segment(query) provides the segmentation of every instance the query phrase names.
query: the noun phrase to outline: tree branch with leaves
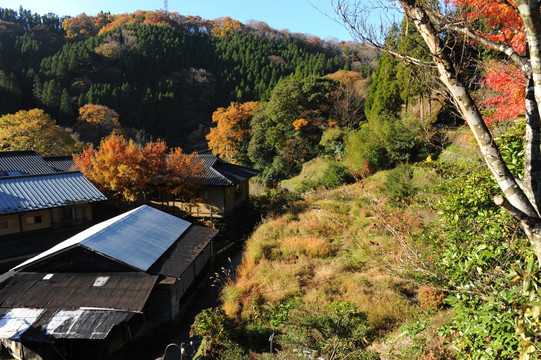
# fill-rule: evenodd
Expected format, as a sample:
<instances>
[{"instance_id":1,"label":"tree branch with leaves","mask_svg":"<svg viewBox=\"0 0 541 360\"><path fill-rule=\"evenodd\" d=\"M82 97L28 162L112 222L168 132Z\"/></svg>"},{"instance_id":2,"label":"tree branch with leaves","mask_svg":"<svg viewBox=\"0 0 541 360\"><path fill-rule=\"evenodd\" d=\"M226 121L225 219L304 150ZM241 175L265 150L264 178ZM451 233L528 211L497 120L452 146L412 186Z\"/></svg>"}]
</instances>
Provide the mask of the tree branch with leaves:
<instances>
[{"instance_id":1,"label":"tree branch with leaves","mask_svg":"<svg viewBox=\"0 0 541 360\"><path fill-rule=\"evenodd\" d=\"M380 19L390 19L400 13L413 24L422 37L430 53L432 60L438 71L438 79L448 93L461 115L472 131L484 159L507 201L497 201L506 209L512 209L511 214L520 220L541 265L541 219L539 208L541 201L541 153L540 142L541 76L541 15L538 1L531 0L503 1L457 0L441 3L436 1L402 0L395 2L372 2L370 14L359 10L367 8L366 2L355 0L336 0L335 5L337 14L357 39L394 56L397 49L389 48L383 41L386 27L384 21L380 22L379 33L369 20L379 11ZM455 45L458 38L483 46L508 58L522 70L527 85L525 95L526 123L525 146L525 169L521 179L512 175L504 160L480 109L481 104L475 100L467 84L468 74L460 65L460 55L455 52ZM484 26L480 26L480 20L484 21Z\"/></svg>"}]
</instances>

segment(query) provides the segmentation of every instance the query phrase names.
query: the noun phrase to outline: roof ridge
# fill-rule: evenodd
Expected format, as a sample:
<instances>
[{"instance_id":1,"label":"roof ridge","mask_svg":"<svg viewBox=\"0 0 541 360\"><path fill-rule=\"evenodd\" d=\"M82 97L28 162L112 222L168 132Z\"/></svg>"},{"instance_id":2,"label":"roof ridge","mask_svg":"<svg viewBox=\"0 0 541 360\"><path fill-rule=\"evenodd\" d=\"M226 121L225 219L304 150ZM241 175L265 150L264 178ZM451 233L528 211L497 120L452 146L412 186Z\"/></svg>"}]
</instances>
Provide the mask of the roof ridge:
<instances>
[{"instance_id":1,"label":"roof ridge","mask_svg":"<svg viewBox=\"0 0 541 360\"><path fill-rule=\"evenodd\" d=\"M24 178L43 177L52 176L63 176L71 174L82 174L80 171L76 170L73 171L61 172L56 171L52 173L38 174L28 174L9 176L0 176L0 181L7 180L19 179Z\"/></svg>"},{"instance_id":2,"label":"roof ridge","mask_svg":"<svg viewBox=\"0 0 541 360\"><path fill-rule=\"evenodd\" d=\"M212 171L219 176L227 181L229 185L234 185L234 183L224 175L218 171L218 170L214 168L214 164L213 163L210 167L211 172Z\"/></svg>"}]
</instances>

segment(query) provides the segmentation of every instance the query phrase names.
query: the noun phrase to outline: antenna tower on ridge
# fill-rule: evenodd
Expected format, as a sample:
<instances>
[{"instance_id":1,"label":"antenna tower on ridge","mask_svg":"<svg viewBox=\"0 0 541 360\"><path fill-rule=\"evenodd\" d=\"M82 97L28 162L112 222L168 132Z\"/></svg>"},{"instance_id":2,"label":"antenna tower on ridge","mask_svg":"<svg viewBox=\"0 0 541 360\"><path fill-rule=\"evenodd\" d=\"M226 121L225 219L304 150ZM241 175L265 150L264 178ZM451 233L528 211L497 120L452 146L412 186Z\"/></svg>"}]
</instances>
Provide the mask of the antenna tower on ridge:
<instances>
[{"instance_id":1,"label":"antenna tower on ridge","mask_svg":"<svg viewBox=\"0 0 541 360\"><path fill-rule=\"evenodd\" d=\"M165 13L168 13L168 0L164 0L164 9Z\"/></svg>"}]
</instances>

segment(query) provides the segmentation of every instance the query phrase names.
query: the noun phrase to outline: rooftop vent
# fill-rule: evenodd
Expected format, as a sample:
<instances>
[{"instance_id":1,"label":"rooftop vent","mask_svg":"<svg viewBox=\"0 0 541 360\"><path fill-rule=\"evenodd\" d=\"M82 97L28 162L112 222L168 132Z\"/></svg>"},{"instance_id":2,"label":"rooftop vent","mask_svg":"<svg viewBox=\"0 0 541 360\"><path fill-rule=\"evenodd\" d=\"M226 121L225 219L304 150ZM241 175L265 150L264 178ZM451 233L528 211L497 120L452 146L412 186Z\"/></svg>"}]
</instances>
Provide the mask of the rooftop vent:
<instances>
[{"instance_id":1,"label":"rooftop vent","mask_svg":"<svg viewBox=\"0 0 541 360\"><path fill-rule=\"evenodd\" d=\"M50 274L46 274L42 279L43 280L50 280L53 276L55 274L48 273Z\"/></svg>"},{"instance_id":2,"label":"rooftop vent","mask_svg":"<svg viewBox=\"0 0 541 360\"><path fill-rule=\"evenodd\" d=\"M110 278L109 276L98 276L94 282L92 286L95 287L101 287L105 286Z\"/></svg>"}]
</instances>

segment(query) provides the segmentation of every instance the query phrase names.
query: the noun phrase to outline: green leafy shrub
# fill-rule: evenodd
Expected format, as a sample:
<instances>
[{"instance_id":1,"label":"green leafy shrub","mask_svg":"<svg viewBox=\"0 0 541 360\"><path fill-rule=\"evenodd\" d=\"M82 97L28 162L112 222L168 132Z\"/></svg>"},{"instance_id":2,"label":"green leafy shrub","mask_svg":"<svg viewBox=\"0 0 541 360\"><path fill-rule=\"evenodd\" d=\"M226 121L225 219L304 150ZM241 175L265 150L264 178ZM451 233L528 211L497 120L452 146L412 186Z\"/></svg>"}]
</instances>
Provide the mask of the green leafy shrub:
<instances>
[{"instance_id":1,"label":"green leafy shrub","mask_svg":"<svg viewBox=\"0 0 541 360\"><path fill-rule=\"evenodd\" d=\"M515 176L521 179L524 172L524 152L525 124L525 120L517 120L513 126L504 134L496 139L497 142L500 149L500 152L509 169L513 174Z\"/></svg>"},{"instance_id":2,"label":"green leafy shrub","mask_svg":"<svg viewBox=\"0 0 541 360\"><path fill-rule=\"evenodd\" d=\"M347 168L341 163L336 162L331 164L330 164L323 174L322 178L319 182L323 185L328 188L335 188L343 185L352 181L353 177Z\"/></svg>"},{"instance_id":3,"label":"green leafy shrub","mask_svg":"<svg viewBox=\"0 0 541 360\"><path fill-rule=\"evenodd\" d=\"M399 165L388 173L385 180L385 186L387 191L391 198L392 198L399 202L402 201L409 203L411 198L414 194L413 177L413 169L411 165L405 163Z\"/></svg>"},{"instance_id":4,"label":"green leafy shrub","mask_svg":"<svg viewBox=\"0 0 541 360\"><path fill-rule=\"evenodd\" d=\"M350 130L344 128L338 127L333 127L323 132L319 145L323 147L323 152L327 155L336 157L340 157L344 155L345 147L345 140Z\"/></svg>"},{"instance_id":5,"label":"green leafy shrub","mask_svg":"<svg viewBox=\"0 0 541 360\"><path fill-rule=\"evenodd\" d=\"M438 139L437 132L428 130L422 121L406 113L400 118L382 115L367 122L357 131L349 133L346 140L344 162L353 172L361 176L365 176L374 171L385 169L403 162L413 162L426 159L428 155L437 153L437 147L430 144Z\"/></svg>"},{"instance_id":6,"label":"green leafy shrub","mask_svg":"<svg viewBox=\"0 0 541 360\"><path fill-rule=\"evenodd\" d=\"M443 196L437 207L440 211L443 235L441 244L443 251L438 261L445 276L440 285L452 290L446 300L447 304L453 307L455 316L453 322L442 330L445 335L455 334L454 344L459 350L458 357L465 359L512 359L517 357L519 350L519 340L515 333L515 323L518 313L516 309L526 300L517 290L506 275L512 273L514 264L521 262L529 252L529 246L521 231L520 224L492 201L493 196L500 193L486 166L472 166L468 167L447 165L439 166L437 170L445 181L441 183Z\"/></svg>"},{"instance_id":7,"label":"green leafy shrub","mask_svg":"<svg viewBox=\"0 0 541 360\"><path fill-rule=\"evenodd\" d=\"M291 316L295 320L286 326L284 332L277 339L284 352L292 353L298 351L323 355L327 359L331 360L344 358L359 359L378 359L373 354L364 350L371 336L371 328L368 324L366 314L358 310L355 303L334 301L323 310L313 314L305 309L297 309L296 313Z\"/></svg>"}]
</instances>

